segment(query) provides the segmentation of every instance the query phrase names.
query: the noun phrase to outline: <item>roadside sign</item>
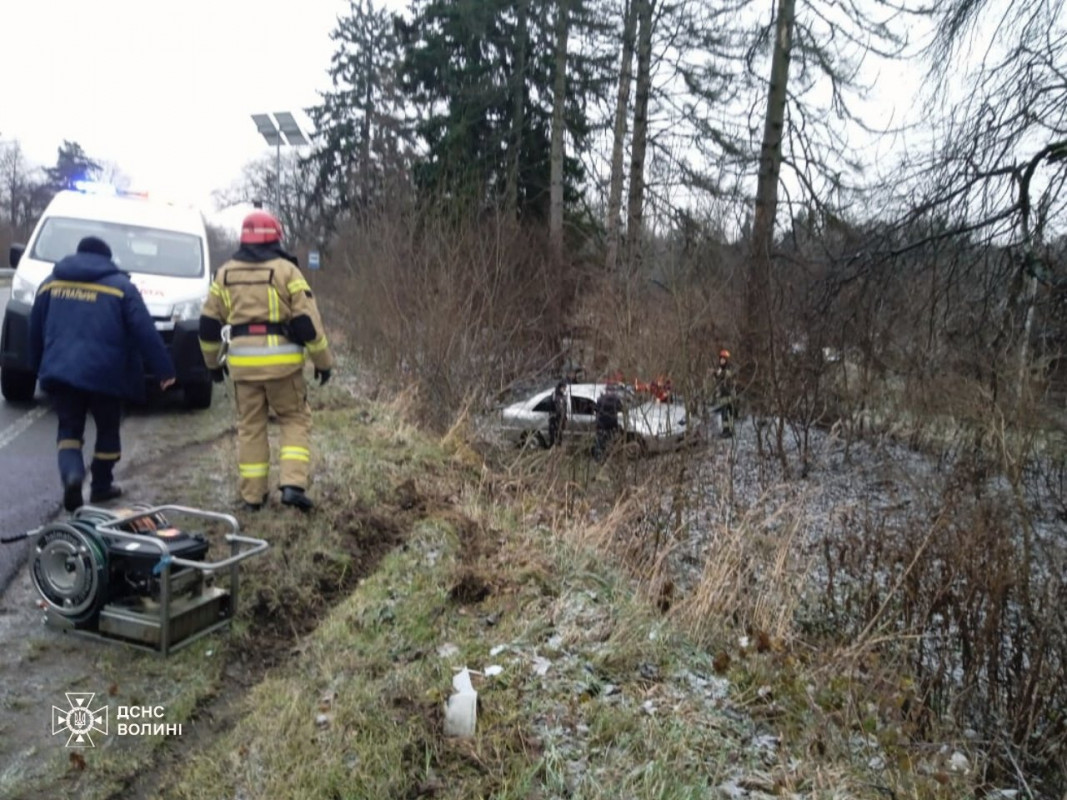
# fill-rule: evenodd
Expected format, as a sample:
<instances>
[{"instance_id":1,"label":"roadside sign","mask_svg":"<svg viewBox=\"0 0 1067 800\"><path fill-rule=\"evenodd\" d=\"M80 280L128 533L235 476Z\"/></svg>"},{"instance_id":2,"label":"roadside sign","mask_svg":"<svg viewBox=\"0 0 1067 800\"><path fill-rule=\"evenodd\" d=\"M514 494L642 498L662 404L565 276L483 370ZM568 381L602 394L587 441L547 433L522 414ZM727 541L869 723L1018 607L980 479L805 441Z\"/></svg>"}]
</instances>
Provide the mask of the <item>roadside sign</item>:
<instances>
[{"instance_id":1,"label":"roadside sign","mask_svg":"<svg viewBox=\"0 0 1067 800\"><path fill-rule=\"evenodd\" d=\"M318 251L313 250L308 253L308 268L311 270L316 270L320 269L320 256Z\"/></svg>"}]
</instances>

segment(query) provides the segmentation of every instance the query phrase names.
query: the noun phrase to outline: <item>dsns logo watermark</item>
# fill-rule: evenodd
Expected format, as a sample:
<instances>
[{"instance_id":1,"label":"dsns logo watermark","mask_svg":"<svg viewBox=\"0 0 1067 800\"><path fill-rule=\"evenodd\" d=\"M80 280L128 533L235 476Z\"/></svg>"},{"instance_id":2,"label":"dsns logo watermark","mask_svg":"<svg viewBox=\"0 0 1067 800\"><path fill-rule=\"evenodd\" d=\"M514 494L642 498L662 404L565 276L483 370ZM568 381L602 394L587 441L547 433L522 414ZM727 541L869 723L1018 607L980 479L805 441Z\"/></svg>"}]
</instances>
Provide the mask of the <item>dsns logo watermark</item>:
<instances>
[{"instance_id":1,"label":"dsns logo watermark","mask_svg":"<svg viewBox=\"0 0 1067 800\"><path fill-rule=\"evenodd\" d=\"M70 708L52 707L52 735L69 731L66 747L95 747L92 737L93 733L108 736L109 709L106 704L95 710L91 709L95 693L65 693Z\"/></svg>"},{"instance_id":2,"label":"dsns logo watermark","mask_svg":"<svg viewBox=\"0 0 1067 800\"><path fill-rule=\"evenodd\" d=\"M69 708L52 707L52 734L69 733L66 747L96 747L91 734L109 735L109 707L106 703L96 710L92 708L95 693L66 693ZM166 710L163 705L141 706L117 705L115 716L116 722L114 735L118 737L137 736L182 736L182 723L165 723Z\"/></svg>"}]
</instances>

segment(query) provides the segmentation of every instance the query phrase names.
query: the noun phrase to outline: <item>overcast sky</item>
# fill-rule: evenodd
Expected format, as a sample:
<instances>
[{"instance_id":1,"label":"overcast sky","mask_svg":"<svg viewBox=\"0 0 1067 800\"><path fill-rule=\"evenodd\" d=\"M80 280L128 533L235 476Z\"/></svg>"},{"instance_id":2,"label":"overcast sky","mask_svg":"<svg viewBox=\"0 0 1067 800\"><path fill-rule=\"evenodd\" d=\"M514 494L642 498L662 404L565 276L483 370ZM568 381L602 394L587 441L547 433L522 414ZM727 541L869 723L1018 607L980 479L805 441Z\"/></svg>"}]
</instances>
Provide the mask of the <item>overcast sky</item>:
<instances>
[{"instance_id":1,"label":"overcast sky","mask_svg":"<svg viewBox=\"0 0 1067 800\"><path fill-rule=\"evenodd\" d=\"M78 142L91 157L110 162L132 179L133 187L199 205L207 214L213 211L211 192L232 185L248 162L273 152L258 133L250 114L290 110L305 129L311 126L302 109L319 102L319 92L330 89L328 70L334 44L329 37L339 15L349 12L347 0L0 0L0 141L19 140L31 165L54 165L58 146L66 139ZM914 101L910 80L901 82L901 64L876 81L882 91L905 93L905 109ZM887 103L875 104L876 122L901 121L901 111ZM376 6L402 10L407 0L376 0Z\"/></svg>"},{"instance_id":2,"label":"overcast sky","mask_svg":"<svg viewBox=\"0 0 1067 800\"><path fill-rule=\"evenodd\" d=\"M54 165L58 147L64 139L77 141L91 157L112 162L132 179L135 187L196 203L211 212L211 191L231 185L247 162L272 151L257 132L250 114L291 110L302 126L310 125L302 109L319 101L318 92L330 88L328 70L334 44L329 37L338 15L347 12L348 0L182 0L176 3L153 0L0 0L0 141L19 140L28 160L35 165ZM400 7L400 1L375 4Z\"/></svg>"}]
</instances>

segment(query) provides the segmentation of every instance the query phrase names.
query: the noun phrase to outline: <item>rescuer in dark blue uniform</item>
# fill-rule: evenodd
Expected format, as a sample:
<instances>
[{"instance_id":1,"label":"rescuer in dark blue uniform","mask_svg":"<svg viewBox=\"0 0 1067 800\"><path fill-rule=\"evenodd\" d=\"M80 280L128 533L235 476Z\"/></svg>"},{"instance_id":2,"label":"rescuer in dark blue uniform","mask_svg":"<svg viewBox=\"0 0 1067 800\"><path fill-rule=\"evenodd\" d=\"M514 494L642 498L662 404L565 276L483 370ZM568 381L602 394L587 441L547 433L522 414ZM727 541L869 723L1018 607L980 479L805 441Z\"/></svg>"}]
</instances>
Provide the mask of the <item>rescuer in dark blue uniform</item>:
<instances>
[{"instance_id":1,"label":"rescuer in dark blue uniform","mask_svg":"<svg viewBox=\"0 0 1067 800\"><path fill-rule=\"evenodd\" d=\"M30 322L30 351L42 388L52 395L58 419L58 462L66 509L71 512L82 504L82 487L86 472L82 450L86 415L92 413L97 431L91 467L91 502L102 502L121 496L121 490L112 483L113 468L121 455L119 431L123 399L144 400L144 360L164 390L175 382L175 368L141 296L127 275L112 262L110 247L98 237L82 238L76 253L59 261L36 295Z\"/></svg>"}]
</instances>

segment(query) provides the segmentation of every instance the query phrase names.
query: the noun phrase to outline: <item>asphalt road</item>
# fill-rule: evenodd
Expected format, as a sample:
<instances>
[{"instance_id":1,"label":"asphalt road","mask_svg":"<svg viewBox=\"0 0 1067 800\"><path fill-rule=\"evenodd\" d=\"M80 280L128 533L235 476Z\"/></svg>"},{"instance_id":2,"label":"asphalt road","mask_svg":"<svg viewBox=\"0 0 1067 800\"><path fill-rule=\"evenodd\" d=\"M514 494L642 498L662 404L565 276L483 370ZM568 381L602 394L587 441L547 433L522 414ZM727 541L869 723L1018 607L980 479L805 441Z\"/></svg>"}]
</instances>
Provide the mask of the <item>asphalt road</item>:
<instances>
[{"instance_id":1,"label":"asphalt road","mask_svg":"<svg viewBox=\"0 0 1067 800\"><path fill-rule=\"evenodd\" d=\"M56 422L47 396L38 389L34 402L30 404L10 404L0 396L0 537L6 537L35 528L63 514L60 483L56 458ZM28 549L26 541L0 545L0 596L25 562ZM10 292L9 282L0 275L0 315L6 307ZM95 427L90 416L85 431L86 451L90 453L95 437ZM124 425L124 450L132 449L133 442L126 442L126 433L135 434L144 424Z\"/></svg>"},{"instance_id":2,"label":"asphalt road","mask_svg":"<svg viewBox=\"0 0 1067 800\"><path fill-rule=\"evenodd\" d=\"M0 397L0 536L9 536L38 526L60 510L60 495L55 453L54 419L44 398L39 394L36 403L31 405L10 405ZM27 548L25 541L16 544L0 545L0 594L4 590L25 559ZM0 287L0 314L6 305L9 295L9 286L5 280Z\"/></svg>"},{"instance_id":3,"label":"asphalt road","mask_svg":"<svg viewBox=\"0 0 1067 800\"><path fill-rule=\"evenodd\" d=\"M47 395L38 390L34 402L29 404L9 404L0 396L0 537L7 537L30 530L64 515L56 456L56 422ZM189 425L211 424L208 417L187 417L179 394L157 397L146 405L126 409L122 425L122 443L123 459L116 469L117 481L120 485L136 474L136 465L146 446L155 445L173 435L181 437L188 433ZM26 541L13 544L0 544L0 597L25 563L28 550ZM87 422L85 436L85 456L90 457L95 439L95 426L90 416ZM10 286L0 271L0 315L6 307ZM226 393L217 393L216 399L223 403ZM85 489L86 501L89 493L87 481Z\"/></svg>"}]
</instances>

